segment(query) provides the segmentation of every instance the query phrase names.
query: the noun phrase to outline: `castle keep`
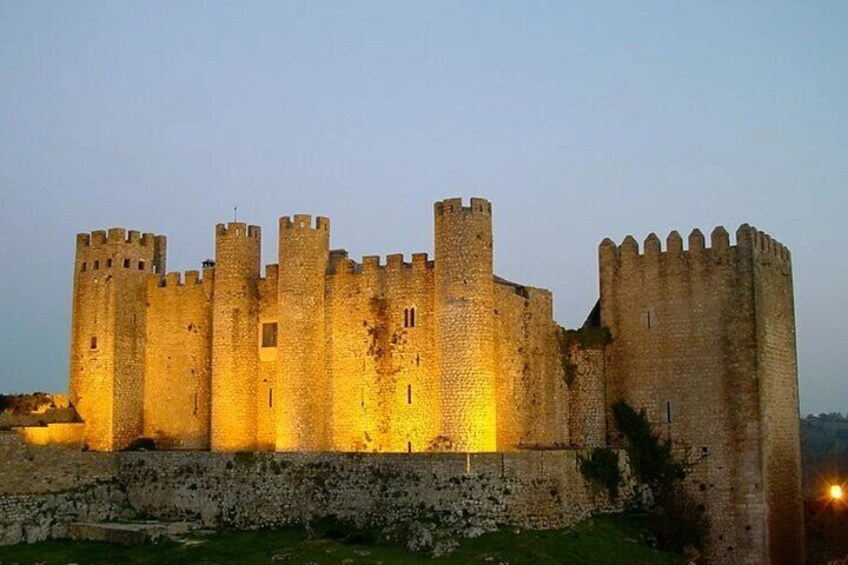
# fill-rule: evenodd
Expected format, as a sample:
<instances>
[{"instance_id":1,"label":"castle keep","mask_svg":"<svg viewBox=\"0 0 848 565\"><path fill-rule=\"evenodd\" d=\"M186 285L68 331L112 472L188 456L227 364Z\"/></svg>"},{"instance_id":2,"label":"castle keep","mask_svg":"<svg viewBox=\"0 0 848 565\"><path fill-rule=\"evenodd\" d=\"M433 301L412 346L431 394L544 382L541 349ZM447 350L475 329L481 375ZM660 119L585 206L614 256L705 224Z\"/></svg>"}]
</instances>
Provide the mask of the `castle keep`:
<instances>
[{"instance_id":1,"label":"castle keep","mask_svg":"<svg viewBox=\"0 0 848 565\"><path fill-rule=\"evenodd\" d=\"M215 260L200 272L166 273L166 237L115 228L77 236L70 369L70 399L84 423L84 441L93 451L118 451L140 436L153 438L159 448L223 451L480 452L592 447L620 444L608 408L619 399L645 410L655 428L701 459L686 482L710 521L708 556L716 562L802 562L803 547L795 326L790 251L748 224L737 229L734 244L724 228L713 229L709 241L696 229L684 240L674 231L664 244L652 233L642 247L629 235L620 245L604 239L599 248L600 298L582 331L567 333L553 321L551 292L506 281L492 273L492 206L487 200L454 198L435 203L435 258L423 253L351 260L344 250L330 250L330 220L301 214L279 219L278 263L260 269L261 228L237 222L216 226Z\"/></svg>"}]
</instances>

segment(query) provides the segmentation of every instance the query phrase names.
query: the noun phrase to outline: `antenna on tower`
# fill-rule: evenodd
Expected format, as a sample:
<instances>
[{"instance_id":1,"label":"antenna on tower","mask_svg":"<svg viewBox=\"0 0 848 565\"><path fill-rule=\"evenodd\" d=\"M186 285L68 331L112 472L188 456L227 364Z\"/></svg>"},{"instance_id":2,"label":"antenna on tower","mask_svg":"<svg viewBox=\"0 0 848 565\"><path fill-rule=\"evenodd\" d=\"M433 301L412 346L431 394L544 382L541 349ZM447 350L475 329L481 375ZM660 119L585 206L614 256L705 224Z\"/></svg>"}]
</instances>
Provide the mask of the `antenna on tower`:
<instances>
[{"instance_id":1,"label":"antenna on tower","mask_svg":"<svg viewBox=\"0 0 848 565\"><path fill-rule=\"evenodd\" d=\"M238 207L236 206L234 206L234 222L237 222L238 220Z\"/></svg>"}]
</instances>

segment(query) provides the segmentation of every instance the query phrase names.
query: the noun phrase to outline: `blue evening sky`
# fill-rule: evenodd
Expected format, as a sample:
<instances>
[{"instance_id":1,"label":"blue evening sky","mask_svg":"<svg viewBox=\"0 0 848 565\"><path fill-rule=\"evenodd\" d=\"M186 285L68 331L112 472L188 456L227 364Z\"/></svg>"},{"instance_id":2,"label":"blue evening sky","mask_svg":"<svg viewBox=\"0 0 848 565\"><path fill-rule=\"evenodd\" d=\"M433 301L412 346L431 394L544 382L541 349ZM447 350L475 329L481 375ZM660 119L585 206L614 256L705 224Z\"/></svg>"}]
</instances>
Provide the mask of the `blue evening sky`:
<instances>
[{"instance_id":1,"label":"blue evening sky","mask_svg":"<svg viewBox=\"0 0 848 565\"><path fill-rule=\"evenodd\" d=\"M603 239L692 230L752 223L791 247L794 263L802 412L848 411L848 292L848 226L848 3L836 2L265 2L31 2L2 0L0 10L0 392L66 389L74 234L118 225L169 236L169 270L191 270L213 254L214 223L231 219L236 204L241 218L264 227L263 262L275 262L277 216L299 212L330 216L332 247L345 247L354 255L432 251L432 202L443 197L480 195L494 204L496 271L503 277L554 290L556 319L565 326L579 326L597 299L597 244Z\"/></svg>"}]
</instances>

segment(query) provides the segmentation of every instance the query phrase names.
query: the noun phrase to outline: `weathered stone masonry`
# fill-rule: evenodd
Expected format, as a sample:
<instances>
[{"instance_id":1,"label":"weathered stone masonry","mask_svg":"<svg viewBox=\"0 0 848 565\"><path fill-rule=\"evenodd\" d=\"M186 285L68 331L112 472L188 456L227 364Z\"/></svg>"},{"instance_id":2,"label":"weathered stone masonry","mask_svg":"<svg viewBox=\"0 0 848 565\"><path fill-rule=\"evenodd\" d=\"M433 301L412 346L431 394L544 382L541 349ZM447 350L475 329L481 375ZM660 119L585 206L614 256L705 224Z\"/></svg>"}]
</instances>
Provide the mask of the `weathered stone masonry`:
<instances>
[{"instance_id":1,"label":"weathered stone masonry","mask_svg":"<svg viewBox=\"0 0 848 565\"><path fill-rule=\"evenodd\" d=\"M434 204L435 259L421 253L351 260L344 250L330 248L330 221L299 214L280 218L278 263L260 272L261 230L243 223L216 226L216 264L199 272L165 274L165 238L116 228L77 236L70 374L71 400L84 422L86 446L97 451L116 451L143 434L167 449L377 452L509 452L526 449L619 445L608 414L611 404L622 399L646 411L655 427L701 459L687 485L710 521L707 557L717 563L796 563L803 555L797 377L791 259L788 249L747 224L738 229L734 246L725 228L715 228L708 247L701 231L693 230L686 246L677 231L668 236L665 249L653 233L645 241L643 253L630 235L619 246L606 239L599 248L600 300L588 324L609 331L609 342L568 341L553 319L551 292L504 280L494 275L491 204L485 200L452 198ZM49 442L52 430L28 435Z\"/></svg>"},{"instance_id":2,"label":"weathered stone masonry","mask_svg":"<svg viewBox=\"0 0 848 565\"><path fill-rule=\"evenodd\" d=\"M87 447L104 451L120 449L142 434L168 449L407 452L438 451L508 451L530 446L559 447L569 445L569 393L563 379L550 292L509 282L494 276L491 203L474 197L467 206L459 199L447 199L434 206L436 260L414 253L410 264L400 254L352 261L344 250L329 251L330 221L301 214L279 219L279 262L260 275L261 229L239 222L216 226L216 264L202 273L164 273L165 237L129 235L120 229L79 236L75 279L71 375L72 399L85 424Z\"/></svg>"}]
</instances>

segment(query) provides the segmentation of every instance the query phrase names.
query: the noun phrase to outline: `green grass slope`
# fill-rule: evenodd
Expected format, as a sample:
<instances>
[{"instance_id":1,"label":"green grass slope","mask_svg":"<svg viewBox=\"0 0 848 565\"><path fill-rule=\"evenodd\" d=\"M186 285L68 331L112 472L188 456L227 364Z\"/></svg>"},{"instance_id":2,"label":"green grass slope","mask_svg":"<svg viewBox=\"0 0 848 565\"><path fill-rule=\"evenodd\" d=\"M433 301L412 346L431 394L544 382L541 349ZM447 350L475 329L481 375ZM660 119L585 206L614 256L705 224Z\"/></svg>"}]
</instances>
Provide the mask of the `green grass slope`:
<instances>
[{"instance_id":1,"label":"green grass slope","mask_svg":"<svg viewBox=\"0 0 848 565\"><path fill-rule=\"evenodd\" d=\"M425 555L410 553L401 545L376 541L376 532L347 530L340 532L339 528L317 525L315 537L309 538L304 531L295 528L275 531L221 532L212 536L190 538L187 543L168 543L125 546L94 542L49 541L31 545L0 547L0 565L39 563L47 565L76 563L83 564L128 564L151 563L162 565L191 563L198 564L264 563L271 562L329 564L392 564L437 563L454 564L485 563L518 565L543 563L616 564L671 564L684 562L682 557L650 549L641 540L641 519L637 516L610 515L590 519L569 530L533 531L504 530L461 541L454 553L445 558L433 559Z\"/></svg>"}]
</instances>

